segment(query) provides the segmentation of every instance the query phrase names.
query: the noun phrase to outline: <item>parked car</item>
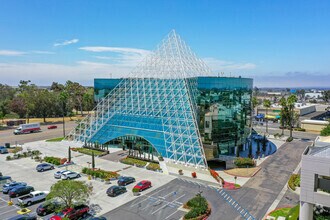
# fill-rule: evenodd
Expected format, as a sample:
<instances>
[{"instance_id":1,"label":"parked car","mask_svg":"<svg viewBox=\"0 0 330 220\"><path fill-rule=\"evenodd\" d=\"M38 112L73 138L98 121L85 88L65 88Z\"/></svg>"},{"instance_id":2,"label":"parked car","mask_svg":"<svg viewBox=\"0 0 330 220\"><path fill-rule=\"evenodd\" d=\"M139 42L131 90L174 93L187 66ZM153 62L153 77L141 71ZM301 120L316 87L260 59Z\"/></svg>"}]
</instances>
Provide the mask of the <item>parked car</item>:
<instances>
[{"instance_id":1,"label":"parked car","mask_svg":"<svg viewBox=\"0 0 330 220\"><path fill-rule=\"evenodd\" d=\"M62 171L58 171L54 173L54 178L59 179L61 178L62 174L69 172L71 171L65 170L60 170Z\"/></svg>"},{"instance_id":2,"label":"parked car","mask_svg":"<svg viewBox=\"0 0 330 220\"><path fill-rule=\"evenodd\" d=\"M131 177L120 177L118 181L117 182L118 185L121 186L125 186L132 183L136 181L135 178Z\"/></svg>"},{"instance_id":3,"label":"parked car","mask_svg":"<svg viewBox=\"0 0 330 220\"><path fill-rule=\"evenodd\" d=\"M18 186L9 191L9 197L12 198L24 195L29 194L29 193L34 191L34 188L30 186Z\"/></svg>"},{"instance_id":4,"label":"parked car","mask_svg":"<svg viewBox=\"0 0 330 220\"><path fill-rule=\"evenodd\" d=\"M4 185L12 182L12 180L10 176L0 176L0 187L2 187Z\"/></svg>"},{"instance_id":5,"label":"parked car","mask_svg":"<svg viewBox=\"0 0 330 220\"><path fill-rule=\"evenodd\" d=\"M13 183L8 183L4 185L2 191L4 194L8 194L9 192L9 191L18 186L24 186L28 185L24 182L11 182Z\"/></svg>"},{"instance_id":6,"label":"parked car","mask_svg":"<svg viewBox=\"0 0 330 220\"><path fill-rule=\"evenodd\" d=\"M106 192L108 196L115 197L126 192L127 192L126 187L122 186L110 186L112 187L108 188Z\"/></svg>"},{"instance_id":7,"label":"parked car","mask_svg":"<svg viewBox=\"0 0 330 220\"><path fill-rule=\"evenodd\" d=\"M61 177L61 179L65 180L77 178L81 177L80 174L72 171L68 171L70 172L64 172Z\"/></svg>"},{"instance_id":8,"label":"parked car","mask_svg":"<svg viewBox=\"0 0 330 220\"><path fill-rule=\"evenodd\" d=\"M36 169L38 172L42 172L46 170L52 170L54 169L54 165L46 163L42 163L38 165L37 165Z\"/></svg>"},{"instance_id":9,"label":"parked car","mask_svg":"<svg viewBox=\"0 0 330 220\"><path fill-rule=\"evenodd\" d=\"M18 203L19 203L25 206L25 205L29 206L34 203L37 203L46 199L46 195L47 196L49 192L38 191L34 191L27 195L22 197L18 198Z\"/></svg>"},{"instance_id":10,"label":"parked car","mask_svg":"<svg viewBox=\"0 0 330 220\"><path fill-rule=\"evenodd\" d=\"M8 153L8 151L6 147L4 146L0 146L0 154L4 154Z\"/></svg>"},{"instance_id":11,"label":"parked car","mask_svg":"<svg viewBox=\"0 0 330 220\"><path fill-rule=\"evenodd\" d=\"M66 217L67 218L71 220L75 220L81 218L81 217L85 218L87 215L89 211L89 207L86 205L79 205L72 208L66 208L60 212L50 218L49 220L60 220Z\"/></svg>"},{"instance_id":12,"label":"parked car","mask_svg":"<svg viewBox=\"0 0 330 220\"><path fill-rule=\"evenodd\" d=\"M9 218L8 220L37 220L37 216L33 215L29 215L27 214L25 215L18 215L14 217Z\"/></svg>"},{"instance_id":13,"label":"parked car","mask_svg":"<svg viewBox=\"0 0 330 220\"><path fill-rule=\"evenodd\" d=\"M46 128L50 129L56 129L58 127L55 125L51 125Z\"/></svg>"},{"instance_id":14,"label":"parked car","mask_svg":"<svg viewBox=\"0 0 330 220\"><path fill-rule=\"evenodd\" d=\"M54 213L56 210L57 209L64 206L64 204L56 200L53 200L53 199L45 202L38 206L38 208L36 210L37 215L41 216L45 216L49 214Z\"/></svg>"},{"instance_id":15,"label":"parked car","mask_svg":"<svg viewBox=\"0 0 330 220\"><path fill-rule=\"evenodd\" d=\"M133 187L136 189L139 189L139 191L142 191L151 187L151 182L147 180L142 180L144 181L141 181Z\"/></svg>"}]
</instances>

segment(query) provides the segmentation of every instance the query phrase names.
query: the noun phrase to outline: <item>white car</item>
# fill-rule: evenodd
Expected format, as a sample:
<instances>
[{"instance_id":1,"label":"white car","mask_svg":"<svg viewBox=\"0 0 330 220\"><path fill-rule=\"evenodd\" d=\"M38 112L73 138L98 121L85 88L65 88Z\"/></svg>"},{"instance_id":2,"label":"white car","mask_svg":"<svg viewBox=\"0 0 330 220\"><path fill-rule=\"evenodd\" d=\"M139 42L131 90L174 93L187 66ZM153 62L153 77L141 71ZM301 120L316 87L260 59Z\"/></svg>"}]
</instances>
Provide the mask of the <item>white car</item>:
<instances>
[{"instance_id":1,"label":"white car","mask_svg":"<svg viewBox=\"0 0 330 220\"><path fill-rule=\"evenodd\" d=\"M34 191L29 194L18 198L18 203L24 205L30 206L32 203L36 203L45 200L49 192L47 191Z\"/></svg>"},{"instance_id":2,"label":"white car","mask_svg":"<svg viewBox=\"0 0 330 220\"><path fill-rule=\"evenodd\" d=\"M62 174L67 173L65 172L70 172L72 171L64 170L60 170L62 171L58 171L54 173L54 178L59 179L61 179Z\"/></svg>"},{"instance_id":3,"label":"white car","mask_svg":"<svg viewBox=\"0 0 330 220\"><path fill-rule=\"evenodd\" d=\"M81 177L80 174L75 172L70 171L68 172L64 172L61 177L61 179L66 180L68 179L72 179Z\"/></svg>"}]
</instances>

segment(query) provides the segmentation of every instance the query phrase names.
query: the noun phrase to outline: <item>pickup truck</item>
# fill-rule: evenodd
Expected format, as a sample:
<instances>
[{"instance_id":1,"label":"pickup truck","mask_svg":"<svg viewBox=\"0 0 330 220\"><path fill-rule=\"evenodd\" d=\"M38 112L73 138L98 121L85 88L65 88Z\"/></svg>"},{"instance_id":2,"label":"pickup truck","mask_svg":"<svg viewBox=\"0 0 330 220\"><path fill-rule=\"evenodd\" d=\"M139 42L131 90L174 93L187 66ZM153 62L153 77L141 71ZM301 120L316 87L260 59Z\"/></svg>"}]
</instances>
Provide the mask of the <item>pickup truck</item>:
<instances>
[{"instance_id":1,"label":"pickup truck","mask_svg":"<svg viewBox=\"0 0 330 220\"><path fill-rule=\"evenodd\" d=\"M18 198L18 203L24 205L25 207L25 205L29 206L33 203L36 203L45 200L47 195L50 192L34 191L27 195L22 197Z\"/></svg>"}]
</instances>

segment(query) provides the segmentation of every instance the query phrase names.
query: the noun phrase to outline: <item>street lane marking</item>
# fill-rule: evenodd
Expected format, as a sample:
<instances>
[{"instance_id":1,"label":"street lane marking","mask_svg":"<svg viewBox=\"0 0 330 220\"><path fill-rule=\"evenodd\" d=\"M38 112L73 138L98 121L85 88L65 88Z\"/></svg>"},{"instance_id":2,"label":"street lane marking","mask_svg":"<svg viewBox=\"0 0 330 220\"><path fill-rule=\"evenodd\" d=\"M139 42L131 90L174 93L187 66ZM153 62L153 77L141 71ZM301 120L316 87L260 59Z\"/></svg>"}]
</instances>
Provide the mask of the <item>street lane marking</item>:
<instances>
[{"instance_id":1,"label":"street lane marking","mask_svg":"<svg viewBox=\"0 0 330 220\"><path fill-rule=\"evenodd\" d=\"M147 197L147 198L141 201L137 201L137 203L133 205L132 203L131 207L133 207L143 202L149 198L153 196L152 195L154 195L168 188L163 188L163 189L151 194L151 195L147 196L148 195L142 195L146 197Z\"/></svg>"}]
</instances>

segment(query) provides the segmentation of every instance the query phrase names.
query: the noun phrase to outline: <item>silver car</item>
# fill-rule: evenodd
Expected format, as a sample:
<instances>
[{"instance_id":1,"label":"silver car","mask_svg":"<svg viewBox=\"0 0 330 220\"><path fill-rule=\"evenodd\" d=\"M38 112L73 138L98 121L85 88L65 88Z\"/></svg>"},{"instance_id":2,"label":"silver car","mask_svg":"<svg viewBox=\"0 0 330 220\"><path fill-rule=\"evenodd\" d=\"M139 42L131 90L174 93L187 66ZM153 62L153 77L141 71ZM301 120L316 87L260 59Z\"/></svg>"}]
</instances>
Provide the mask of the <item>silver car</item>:
<instances>
[{"instance_id":1,"label":"silver car","mask_svg":"<svg viewBox=\"0 0 330 220\"><path fill-rule=\"evenodd\" d=\"M61 177L61 179L66 180L70 179L79 178L80 176L80 174L75 172L70 171L68 172L64 172Z\"/></svg>"},{"instance_id":2,"label":"silver car","mask_svg":"<svg viewBox=\"0 0 330 220\"><path fill-rule=\"evenodd\" d=\"M67 172L71 172L67 170L60 170L62 171L58 171L54 173L54 178L59 179L61 179L62 174L66 173Z\"/></svg>"}]
</instances>

